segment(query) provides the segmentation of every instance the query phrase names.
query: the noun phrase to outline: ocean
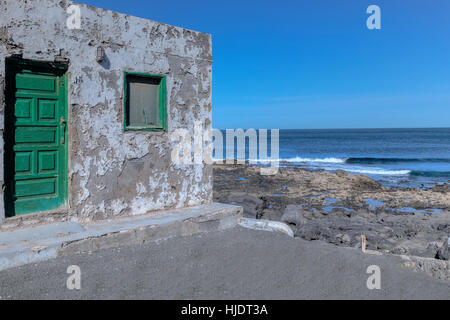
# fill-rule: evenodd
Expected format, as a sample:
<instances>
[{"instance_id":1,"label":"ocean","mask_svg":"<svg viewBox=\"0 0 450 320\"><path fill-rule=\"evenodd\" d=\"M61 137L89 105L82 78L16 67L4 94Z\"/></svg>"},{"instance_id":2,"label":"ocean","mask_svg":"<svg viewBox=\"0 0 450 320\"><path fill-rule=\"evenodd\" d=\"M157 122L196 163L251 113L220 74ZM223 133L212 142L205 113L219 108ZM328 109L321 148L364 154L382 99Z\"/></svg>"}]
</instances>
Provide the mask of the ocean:
<instances>
[{"instance_id":1,"label":"ocean","mask_svg":"<svg viewBox=\"0 0 450 320\"><path fill-rule=\"evenodd\" d=\"M434 186L435 183L445 183L450 182L450 128L434 128L432 129L361 129L317 130L280 130L279 151L279 160L284 162L280 165L293 165L313 170L324 170L332 172L339 170L344 170L352 174L364 174L387 186L424 188ZM249 159L249 148L247 140L246 151L246 159Z\"/></svg>"}]
</instances>

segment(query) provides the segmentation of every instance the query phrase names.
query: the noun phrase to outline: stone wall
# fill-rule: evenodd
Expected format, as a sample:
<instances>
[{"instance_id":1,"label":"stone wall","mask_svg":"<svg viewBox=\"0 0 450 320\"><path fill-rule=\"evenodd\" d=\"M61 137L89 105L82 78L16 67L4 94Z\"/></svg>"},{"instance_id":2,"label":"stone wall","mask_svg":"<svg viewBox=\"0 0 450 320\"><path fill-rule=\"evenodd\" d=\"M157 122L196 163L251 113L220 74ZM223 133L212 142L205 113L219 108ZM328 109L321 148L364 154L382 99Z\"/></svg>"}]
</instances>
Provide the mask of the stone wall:
<instances>
[{"instance_id":1,"label":"stone wall","mask_svg":"<svg viewBox=\"0 0 450 320\"><path fill-rule=\"evenodd\" d=\"M194 134L194 121L201 121L205 130L211 128L212 109L211 94L212 62L211 37L205 34L67 1L43 0L0 0L0 131L4 130L4 114L5 58L19 54L25 59L44 61L68 61L69 87L68 127L69 147L68 174L69 194L68 205L70 217L81 221L101 219L124 215L136 215L159 209L187 207L212 202L212 168L208 165L177 165L171 162L171 153L176 143L171 141L170 134L179 128L187 129ZM123 132L123 75L124 71L167 75L167 132ZM66 10L72 3L81 7L81 30L71 30L65 25L69 15ZM96 50L100 45L105 49L107 58L101 63L96 63ZM0 149L1 153L0 181L3 185L3 149L1 140ZM0 220L4 217L3 206L1 202Z\"/></svg>"}]
</instances>

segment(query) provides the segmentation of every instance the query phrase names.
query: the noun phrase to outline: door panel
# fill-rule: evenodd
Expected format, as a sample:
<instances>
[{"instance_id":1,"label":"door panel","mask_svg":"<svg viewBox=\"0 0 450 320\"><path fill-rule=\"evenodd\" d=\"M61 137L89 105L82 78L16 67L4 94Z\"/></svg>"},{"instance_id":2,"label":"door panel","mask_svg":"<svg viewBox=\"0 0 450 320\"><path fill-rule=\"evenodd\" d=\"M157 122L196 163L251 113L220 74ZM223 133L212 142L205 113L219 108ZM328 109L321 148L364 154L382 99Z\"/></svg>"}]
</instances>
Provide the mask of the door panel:
<instances>
[{"instance_id":1,"label":"door panel","mask_svg":"<svg viewBox=\"0 0 450 320\"><path fill-rule=\"evenodd\" d=\"M61 70L42 67L33 67L22 64L20 65L7 65L7 76L9 84L7 84L8 98L6 114L6 138L5 173L9 173L6 178L7 179L5 196L8 216L18 215L57 209L65 206L67 190L67 167L66 124L67 111L65 75Z\"/></svg>"},{"instance_id":2,"label":"door panel","mask_svg":"<svg viewBox=\"0 0 450 320\"><path fill-rule=\"evenodd\" d=\"M48 76L36 74L24 73L26 74L17 74L16 79L16 89L26 91L45 91L53 93L56 92L56 86L57 78L52 76Z\"/></svg>"},{"instance_id":3,"label":"door panel","mask_svg":"<svg viewBox=\"0 0 450 320\"><path fill-rule=\"evenodd\" d=\"M57 141L56 136L57 127L53 127L45 128L32 126L30 127L20 127L16 128L15 133L15 142L18 148L24 147L26 145L40 145L44 144L48 145L51 144L56 146Z\"/></svg>"}]
</instances>

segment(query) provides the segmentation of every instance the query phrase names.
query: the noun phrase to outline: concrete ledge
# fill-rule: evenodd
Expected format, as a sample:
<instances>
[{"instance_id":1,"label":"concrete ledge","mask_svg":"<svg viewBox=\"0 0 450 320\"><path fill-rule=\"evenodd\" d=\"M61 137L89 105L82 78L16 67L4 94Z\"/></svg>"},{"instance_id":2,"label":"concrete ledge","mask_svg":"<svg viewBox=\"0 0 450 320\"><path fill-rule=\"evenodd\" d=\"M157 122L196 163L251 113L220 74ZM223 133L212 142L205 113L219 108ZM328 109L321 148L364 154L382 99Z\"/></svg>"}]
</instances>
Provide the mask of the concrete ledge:
<instances>
[{"instance_id":1,"label":"concrete ledge","mask_svg":"<svg viewBox=\"0 0 450 320\"><path fill-rule=\"evenodd\" d=\"M83 225L72 222L53 224L7 232L0 232L0 271L11 268L56 258L56 257L95 251L102 249L133 245L183 236L188 236L201 233L223 230L236 226L242 217L243 209L236 206L215 203L211 204L190 208L163 211L146 215L105 221Z\"/></svg>"}]
</instances>

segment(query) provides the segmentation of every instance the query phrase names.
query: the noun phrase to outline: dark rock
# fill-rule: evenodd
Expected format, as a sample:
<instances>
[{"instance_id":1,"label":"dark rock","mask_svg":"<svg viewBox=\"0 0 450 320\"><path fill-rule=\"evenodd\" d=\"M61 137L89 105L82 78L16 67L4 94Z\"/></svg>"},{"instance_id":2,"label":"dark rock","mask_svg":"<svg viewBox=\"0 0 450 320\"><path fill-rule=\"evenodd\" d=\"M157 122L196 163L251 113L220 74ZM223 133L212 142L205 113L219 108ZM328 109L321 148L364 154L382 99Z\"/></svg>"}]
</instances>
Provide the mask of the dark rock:
<instances>
[{"instance_id":1,"label":"dark rock","mask_svg":"<svg viewBox=\"0 0 450 320\"><path fill-rule=\"evenodd\" d=\"M450 259L449 248L448 241L445 241L443 246L441 247L437 253L436 258L436 259L440 260L449 261Z\"/></svg>"},{"instance_id":2,"label":"dark rock","mask_svg":"<svg viewBox=\"0 0 450 320\"><path fill-rule=\"evenodd\" d=\"M436 224L432 226L434 230L448 232L450 233L450 223L440 223Z\"/></svg>"},{"instance_id":3,"label":"dark rock","mask_svg":"<svg viewBox=\"0 0 450 320\"><path fill-rule=\"evenodd\" d=\"M320 240L324 240L326 241L331 238L331 234L329 230L325 227L314 223L309 223L297 229L296 236L308 241Z\"/></svg>"},{"instance_id":4,"label":"dark rock","mask_svg":"<svg viewBox=\"0 0 450 320\"><path fill-rule=\"evenodd\" d=\"M303 211L301 206L292 205L288 205L285 210L283 216L281 217L281 221L285 223L297 226L300 226L306 224L308 220L303 216Z\"/></svg>"},{"instance_id":5,"label":"dark rock","mask_svg":"<svg viewBox=\"0 0 450 320\"><path fill-rule=\"evenodd\" d=\"M221 202L227 203L235 205L242 206L244 210L244 216L248 218L261 219L262 215L263 215L264 203L262 200L250 195L244 194L242 195L230 196L224 199L221 199Z\"/></svg>"},{"instance_id":6,"label":"dark rock","mask_svg":"<svg viewBox=\"0 0 450 320\"><path fill-rule=\"evenodd\" d=\"M442 246L440 242L433 241L433 242L428 243L428 245L426 249L421 256L423 256L431 258L436 258L437 254L441 247Z\"/></svg>"}]
</instances>

